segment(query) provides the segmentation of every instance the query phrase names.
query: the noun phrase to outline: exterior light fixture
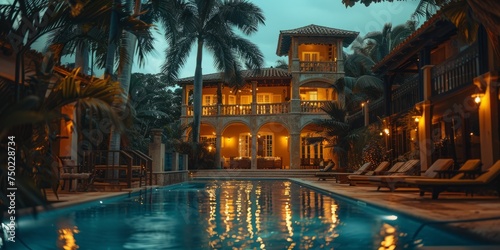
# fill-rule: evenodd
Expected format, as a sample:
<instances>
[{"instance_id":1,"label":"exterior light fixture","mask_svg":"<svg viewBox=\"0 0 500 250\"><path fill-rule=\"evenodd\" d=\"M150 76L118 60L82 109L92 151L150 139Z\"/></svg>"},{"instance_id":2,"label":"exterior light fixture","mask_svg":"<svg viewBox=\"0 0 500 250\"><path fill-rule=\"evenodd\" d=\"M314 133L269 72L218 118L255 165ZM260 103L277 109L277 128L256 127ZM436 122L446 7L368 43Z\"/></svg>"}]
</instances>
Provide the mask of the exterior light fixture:
<instances>
[{"instance_id":1,"label":"exterior light fixture","mask_svg":"<svg viewBox=\"0 0 500 250\"><path fill-rule=\"evenodd\" d=\"M485 94L477 93L475 95L474 93L471 97L475 100L473 101L477 104L480 104L482 100L482 98L484 95Z\"/></svg>"},{"instance_id":2,"label":"exterior light fixture","mask_svg":"<svg viewBox=\"0 0 500 250\"><path fill-rule=\"evenodd\" d=\"M389 135L389 129L387 128L385 128L384 131L385 134L388 135Z\"/></svg>"}]
</instances>

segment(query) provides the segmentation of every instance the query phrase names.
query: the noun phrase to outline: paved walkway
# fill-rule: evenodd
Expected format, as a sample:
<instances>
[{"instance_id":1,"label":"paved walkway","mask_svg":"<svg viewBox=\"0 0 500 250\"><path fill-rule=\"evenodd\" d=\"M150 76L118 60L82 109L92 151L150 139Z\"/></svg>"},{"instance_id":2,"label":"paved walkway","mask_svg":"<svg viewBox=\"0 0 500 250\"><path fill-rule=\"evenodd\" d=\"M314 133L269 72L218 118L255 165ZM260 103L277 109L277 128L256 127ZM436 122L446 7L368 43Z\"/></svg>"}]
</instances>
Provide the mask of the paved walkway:
<instances>
[{"instance_id":1,"label":"paved walkway","mask_svg":"<svg viewBox=\"0 0 500 250\"><path fill-rule=\"evenodd\" d=\"M462 193L453 193L445 192L441 193L438 200L432 200L430 194L420 197L416 188L400 188L393 192L386 190L377 191L375 186L351 186L337 183L333 180L319 181L315 178L294 178L296 181L328 191L362 201L368 204L372 204L426 220L439 221L462 220L492 218L497 219L484 221L455 223L447 224L459 230L464 230L485 239L486 240L496 242L500 245L500 198L496 196L475 195L474 197L466 196ZM69 193L60 193L58 201L53 203L55 207L59 207L102 198L124 193L128 192L115 193L103 192ZM56 197L50 194L49 200L56 201ZM499 247L490 249L500 249Z\"/></svg>"}]
</instances>

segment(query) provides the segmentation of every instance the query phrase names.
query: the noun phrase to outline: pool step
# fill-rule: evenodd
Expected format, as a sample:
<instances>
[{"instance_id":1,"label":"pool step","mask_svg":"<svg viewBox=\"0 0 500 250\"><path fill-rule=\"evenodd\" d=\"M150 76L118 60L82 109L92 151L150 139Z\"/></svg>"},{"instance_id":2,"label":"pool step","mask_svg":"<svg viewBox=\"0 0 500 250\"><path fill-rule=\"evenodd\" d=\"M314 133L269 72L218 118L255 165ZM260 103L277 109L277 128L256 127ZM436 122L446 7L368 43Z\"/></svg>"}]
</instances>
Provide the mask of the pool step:
<instances>
[{"instance_id":1,"label":"pool step","mask_svg":"<svg viewBox=\"0 0 500 250\"><path fill-rule=\"evenodd\" d=\"M262 169L257 170L247 169L222 169L218 170L190 170L190 177L197 178L267 178L295 178L314 177L314 174L319 170L309 170L305 169L289 170L291 169L284 170Z\"/></svg>"}]
</instances>

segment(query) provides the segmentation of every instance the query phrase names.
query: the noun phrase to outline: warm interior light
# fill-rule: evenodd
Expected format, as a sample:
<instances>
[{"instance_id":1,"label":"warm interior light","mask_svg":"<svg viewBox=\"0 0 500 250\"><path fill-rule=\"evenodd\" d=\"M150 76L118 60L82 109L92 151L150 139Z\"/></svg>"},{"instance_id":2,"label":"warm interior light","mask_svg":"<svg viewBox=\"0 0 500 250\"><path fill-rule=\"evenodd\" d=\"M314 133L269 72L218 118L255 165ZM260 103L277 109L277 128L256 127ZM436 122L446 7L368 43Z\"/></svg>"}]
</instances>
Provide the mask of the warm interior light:
<instances>
[{"instance_id":1,"label":"warm interior light","mask_svg":"<svg viewBox=\"0 0 500 250\"><path fill-rule=\"evenodd\" d=\"M415 117L415 122L418 123L419 121L419 117Z\"/></svg>"}]
</instances>

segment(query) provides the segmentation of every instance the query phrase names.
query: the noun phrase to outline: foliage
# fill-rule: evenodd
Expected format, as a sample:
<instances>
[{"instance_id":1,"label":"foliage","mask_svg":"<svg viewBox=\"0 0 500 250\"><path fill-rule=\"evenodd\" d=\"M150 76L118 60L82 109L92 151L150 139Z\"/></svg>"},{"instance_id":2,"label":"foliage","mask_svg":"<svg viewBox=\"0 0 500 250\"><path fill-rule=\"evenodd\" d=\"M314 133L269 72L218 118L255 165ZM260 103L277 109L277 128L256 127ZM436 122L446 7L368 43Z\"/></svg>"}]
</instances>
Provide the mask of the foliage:
<instances>
[{"instance_id":1,"label":"foliage","mask_svg":"<svg viewBox=\"0 0 500 250\"><path fill-rule=\"evenodd\" d=\"M103 69L106 65L106 61L107 51L109 46L108 39L111 29L110 21L113 10L118 16L117 28L114 32L121 35L112 41L115 45L116 50L114 52L119 59L117 64L119 72L132 58L128 58L124 52L122 44L125 39L126 30L131 33L140 41L137 44L137 56L140 65L144 65L146 55L154 50L153 43L154 38L151 31L155 28L151 23L147 23L139 19L140 16L126 11L123 6L117 6L113 9L113 0L97 1L93 1L85 0L70 6L53 17L61 22L62 26L52 32L49 42L51 48L55 53L58 60L64 55L73 54L78 50L82 50L87 46L96 52L95 55L96 59L95 66Z\"/></svg>"},{"instance_id":2,"label":"foliage","mask_svg":"<svg viewBox=\"0 0 500 250\"><path fill-rule=\"evenodd\" d=\"M4 148L6 136L15 136L16 150L16 182L19 192L20 207L32 206L45 203L42 194L42 188L51 187L57 195L58 179L58 161L57 156L53 154L52 146L56 143L57 135L61 134L60 127L61 121L70 122L69 117L60 113L62 107L66 105L78 105L94 111L110 120L118 129L122 129L122 122L111 106L115 96L120 94L121 90L117 82L113 82L108 79L82 79L77 74L79 70L75 70L63 78L59 77L54 74L46 75L39 73L24 86L22 90L23 95L17 103L11 87L14 83L4 80L0 81L0 92L4 101L0 105L0 135L1 147ZM7 180L6 174L7 164L6 153L0 157L1 178L0 183L2 190L6 190ZM77 130L81 128L74 126ZM5 199L4 194L1 199Z\"/></svg>"},{"instance_id":3,"label":"foliage","mask_svg":"<svg viewBox=\"0 0 500 250\"><path fill-rule=\"evenodd\" d=\"M198 143L193 147L192 142L188 142L177 140L174 143L175 151L184 154L188 154L188 159L189 169L215 169L215 150L209 151L208 148L208 144L204 142Z\"/></svg>"},{"instance_id":4,"label":"foliage","mask_svg":"<svg viewBox=\"0 0 500 250\"><path fill-rule=\"evenodd\" d=\"M322 130L318 132L323 136L316 139L319 140L327 140L327 147L331 148L333 153L337 155L339 160L339 167L345 169L348 167L348 153L352 148L353 142L358 139L359 135L357 130L352 130L346 120L347 111L337 102L327 102L321 109L330 117L327 119L315 119L314 123L318 125ZM310 141L310 143L315 143L315 141Z\"/></svg>"},{"instance_id":5,"label":"foliage","mask_svg":"<svg viewBox=\"0 0 500 250\"><path fill-rule=\"evenodd\" d=\"M197 52L196 67L194 79L194 112L192 128L193 140L196 144L199 140L199 133L201 116L202 90L202 52L205 48L214 55L214 62L215 68L222 72L224 80L234 86L241 86L243 82L240 70L244 67L254 70L260 69L263 63L263 55L255 44L239 35L236 30L245 35L255 34L259 25L264 23L264 17L261 9L248 1L210 0L205 1L187 0L177 0L166 3L170 9L169 14L160 16L163 25L166 30L165 37L168 44L166 51L166 61L162 68L167 77L168 82L175 82L179 71L184 65L193 45L197 44Z\"/></svg>"},{"instance_id":6,"label":"foliage","mask_svg":"<svg viewBox=\"0 0 500 250\"><path fill-rule=\"evenodd\" d=\"M137 149L143 152L147 152L150 141L149 132L154 128L174 128L170 126L179 122L181 110L181 89L177 88L173 90L166 87L163 74L155 74L157 75L136 73L132 75L129 96L129 109L133 118L132 126L127 128L126 135L130 145L133 149ZM181 133L168 134L176 138L180 138Z\"/></svg>"}]
</instances>

